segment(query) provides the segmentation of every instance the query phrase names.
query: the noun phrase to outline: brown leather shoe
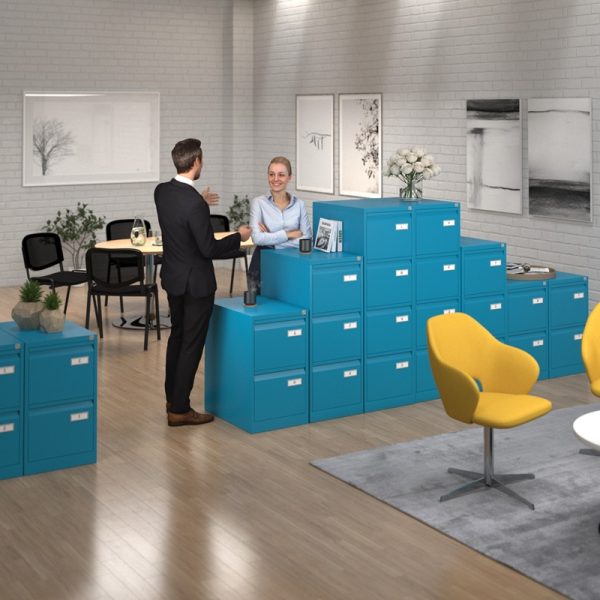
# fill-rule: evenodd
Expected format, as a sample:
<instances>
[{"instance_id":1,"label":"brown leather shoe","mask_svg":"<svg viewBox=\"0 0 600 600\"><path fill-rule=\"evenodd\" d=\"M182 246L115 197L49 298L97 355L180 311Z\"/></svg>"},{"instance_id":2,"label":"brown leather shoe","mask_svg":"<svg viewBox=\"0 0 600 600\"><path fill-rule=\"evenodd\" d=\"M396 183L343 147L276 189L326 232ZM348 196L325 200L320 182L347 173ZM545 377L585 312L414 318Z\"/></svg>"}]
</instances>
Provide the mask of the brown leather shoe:
<instances>
[{"instance_id":1,"label":"brown leather shoe","mask_svg":"<svg viewBox=\"0 0 600 600\"><path fill-rule=\"evenodd\" d=\"M186 413L181 414L169 412L167 414L169 426L175 426L198 425L208 423L214 420L214 416L207 413L199 413L192 409L191 409Z\"/></svg>"}]
</instances>

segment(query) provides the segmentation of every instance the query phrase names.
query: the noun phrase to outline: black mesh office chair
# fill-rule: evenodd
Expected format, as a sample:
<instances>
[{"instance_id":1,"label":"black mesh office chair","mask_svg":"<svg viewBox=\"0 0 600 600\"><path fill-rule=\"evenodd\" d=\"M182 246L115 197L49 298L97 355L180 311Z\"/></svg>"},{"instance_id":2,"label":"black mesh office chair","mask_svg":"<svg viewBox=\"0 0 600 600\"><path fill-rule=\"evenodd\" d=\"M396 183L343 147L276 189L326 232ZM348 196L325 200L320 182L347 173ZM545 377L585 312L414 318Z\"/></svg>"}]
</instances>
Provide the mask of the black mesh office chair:
<instances>
[{"instance_id":1,"label":"black mesh office chair","mask_svg":"<svg viewBox=\"0 0 600 600\"><path fill-rule=\"evenodd\" d=\"M26 271L28 279L37 281L43 285L48 285L54 291L60 287L67 287L67 292L63 311L66 315L71 286L87 282L86 274L72 271L66 271L63 266L64 258L60 237L55 233L35 233L26 235L22 240L22 252ZM31 276L29 271L39 271L51 268L58 265L60 270L46 275Z\"/></svg>"},{"instance_id":2,"label":"black mesh office chair","mask_svg":"<svg viewBox=\"0 0 600 600\"><path fill-rule=\"evenodd\" d=\"M243 249L233 251L227 255L214 260L233 260L230 283L229 295L232 296L233 287L236 264L236 260L239 258L243 258L246 272L246 275L248 271L247 252ZM226 215L211 214L210 216L212 227L215 232L230 232L229 218Z\"/></svg>"},{"instance_id":3,"label":"black mesh office chair","mask_svg":"<svg viewBox=\"0 0 600 600\"><path fill-rule=\"evenodd\" d=\"M88 292L86 310L86 329L89 325L91 300L93 300L99 336L103 337L101 296L115 296L146 297L144 351L148 346L148 336L150 321L151 301L154 296L154 307L156 322L157 339L161 340L158 289L156 283L145 284L145 264L144 257L141 251L135 249L127 250L116 250L93 248L86 252L86 263L88 287ZM112 268L117 263L122 264L120 269ZM122 265L126 260L126 266Z\"/></svg>"}]
</instances>

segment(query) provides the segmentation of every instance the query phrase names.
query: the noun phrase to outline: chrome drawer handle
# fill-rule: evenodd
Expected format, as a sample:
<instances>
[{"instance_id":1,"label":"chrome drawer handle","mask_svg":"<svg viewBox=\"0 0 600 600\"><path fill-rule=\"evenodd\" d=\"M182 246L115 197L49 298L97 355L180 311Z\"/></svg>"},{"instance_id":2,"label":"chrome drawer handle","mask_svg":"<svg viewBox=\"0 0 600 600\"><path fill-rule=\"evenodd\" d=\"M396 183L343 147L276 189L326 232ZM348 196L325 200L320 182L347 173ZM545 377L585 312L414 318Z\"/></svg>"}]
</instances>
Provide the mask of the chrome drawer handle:
<instances>
[{"instance_id":1,"label":"chrome drawer handle","mask_svg":"<svg viewBox=\"0 0 600 600\"><path fill-rule=\"evenodd\" d=\"M287 381L287 386L289 387L293 387L302 385L302 378L294 378L296 379L291 379Z\"/></svg>"},{"instance_id":2,"label":"chrome drawer handle","mask_svg":"<svg viewBox=\"0 0 600 600\"><path fill-rule=\"evenodd\" d=\"M409 272L409 270L407 269L397 269L395 272L395 276L397 277L401 277L408 276Z\"/></svg>"},{"instance_id":3,"label":"chrome drawer handle","mask_svg":"<svg viewBox=\"0 0 600 600\"><path fill-rule=\"evenodd\" d=\"M89 364L89 357L87 356L83 356L79 357L73 357L70 362L72 367L73 366L84 365Z\"/></svg>"},{"instance_id":4,"label":"chrome drawer handle","mask_svg":"<svg viewBox=\"0 0 600 600\"><path fill-rule=\"evenodd\" d=\"M444 264L443 267L443 271L454 271L456 267L456 265L454 264Z\"/></svg>"},{"instance_id":5,"label":"chrome drawer handle","mask_svg":"<svg viewBox=\"0 0 600 600\"><path fill-rule=\"evenodd\" d=\"M399 315L395 317L395 322L398 323L404 323L409 321L409 315Z\"/></svg>"},{"instance_id":6,"label":"chrome drawer handle","mask_svg":"<svg viewBox=\"0 0 600 600\"><path fill-rule=\"evenodd\" d=\"M15 373L15 365L11 365L9 366L0 367L0 376L3 375L11 375Z\"/></svg>"},{"instance_id":7,"label":"chrome drawer handle","mask_svg":"<svg viewBox=\"0 0 600 600\"><path fill-rule=\"evenodd\" d=\"M400 361L402 362L397 362L395 366L396 369L404 369L409 367L409 361Z\"/></svg>"},{"instance_id":8,"label":"chrome drawer handle","mask_svg":"<svg viewBox=\"0 0 600 600\"><path fill-rule=\"evenodd\" d=\"M359 324L355 321L356 322L347 322L343 324L343 328L344 330L348 330L357 329L358 325Z\"/></svg>"},{"instance_id":9,"label":"chrome drawer handle","mask_svg":"<svg viewBox=\"0 0 600 600\"><path fill-rule=\"evenodd\" d=\"M409 224L407 223L397 223L395 226L396 231L405 231L409 229Z\"/></svg>"},{"instance_id":10,"label":"chrome drawer handle","mask_svg":"<svg viewBox=\"0 0 600 600\"><path fill-rule=\"evenodd\" d=\"M532 299L532 303L533 305L542 304L544 303L544 298L542 297L537 297L539 298L534 298Z\"/></svg>"},{"instance_id":11,"label":"chrome drawer handle","mask_svg":"<svg viewBox=\"0 0 600 600\"><path fill-rule=\"evenodd\" d=\"M291 329L287 331L287 337L295 337L302 336L302 329Z\"/></svg>"},{"instance_id":12,"label":"chrome drawer handle","mask_svg":"<svg viewBox=\"0 0 600 600\"><path fill-rule=\"evenodd\" d=\"M357 274L349 274L343 276L343 281L346 282L352 282L357 281Z\"/></svg>"},{"instance_id":13,"label":"chrome drawer handle","mask_svg":"<svg viewBox=\"0 0 600 600\"><path fill-rule=\"evenodd\" d=\"M356 377L358 373L357 374L357 369L350 369L352 370L348 370L344 371L344 375L343 373L344 378Z\"/></svg>"},{"instance_id":14,"label":"chrome drawer handle","mask_svg":"<svg viewBox=\"0 0 600 600\"><path fill-rule=\"evenodd\" d=\"M451 227L455 226L455 220L453 219L446 219L448 220L443 220L443 227Z\"/></svg>"},{"instance_id":15,"label":"chrome drawer handle","mask_svg":"<svg viewBox=\"0 0 600 600\"><path fill-rule=\"evenodd\" d=\"M490 304L490 310L498 310L502 309L502 303L492 303L494 304Z\"/></svg>"},{"instance_id":16,"label":"chrome drawer handle","mask_svg":"<svg viewBox=\"0 0 600 600\"><path fill-rule=\"evenodd\" d=\"M539 347L544 346L544 340L542 339L538 340L534 340L532 344L534 348L535 347Z\"/></svg>"},{"instance_id":17,"label":"chrome drawer handle","mask_svg":"<svg viewBox=\"0 0 600 600\"><path fill-rule=\"evenodd\" d=\"M89 414L88 410L83 412L71 413L70 416L70 420L71 422L75 422L87 420L89 419Z\"/></svg>"},{"instance_id":18,"label":"chrome drawer handle","mask_svg":"<svg viewBox=\"0 0 600 600\"><path fill-rule=\"evenodd\" d=\"M495 260L490 260L490 267L497 267L502 265L502 261L499 259L493 259Z\"/></svg>"},{"instance_id":19,"label":"chrome drawer handle","mask_svg":"<svg viewBox=\"0 0 600 600\"><path fill-rule=\"evenodd\" d=\"M0 433L9 433L14 431L15 429L15 424L13 423L7 423L3 424L0 424Z\"/></svg>"}]
</instances>

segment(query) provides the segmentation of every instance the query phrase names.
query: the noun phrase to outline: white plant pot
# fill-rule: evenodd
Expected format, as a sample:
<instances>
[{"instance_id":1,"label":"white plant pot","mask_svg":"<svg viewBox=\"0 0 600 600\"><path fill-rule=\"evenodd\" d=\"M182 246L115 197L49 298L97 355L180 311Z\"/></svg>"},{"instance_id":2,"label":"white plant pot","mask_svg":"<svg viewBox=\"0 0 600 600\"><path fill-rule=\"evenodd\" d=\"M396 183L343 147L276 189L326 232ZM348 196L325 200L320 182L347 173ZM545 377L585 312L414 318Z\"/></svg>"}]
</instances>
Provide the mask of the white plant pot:
<instances>
[{"instance_id":1,"label":"white plant pot","mask_svg":"<svg viewBox=\"0 0 600 600\"><path fill-rule=\"evenodd\" d=\"M53 333L62 332L64 328L65 316L61 309L53 310L49 310L45 308L41 312L39 318L41 330L47 333Z\"/></svg>"},{"instance_id":2,"label":"white plant pot","mask_svg":"<svg viewBox=\"0 0 600 600\"><path fill-rule=\"evenodd\" d=\"M21 330L34 330L39 328L40 324L40 312L44 309L44 305L42 301L34 302L25 302L21 301L16 304L11 313L12 318Z\"/></svg>"}]
</instances>

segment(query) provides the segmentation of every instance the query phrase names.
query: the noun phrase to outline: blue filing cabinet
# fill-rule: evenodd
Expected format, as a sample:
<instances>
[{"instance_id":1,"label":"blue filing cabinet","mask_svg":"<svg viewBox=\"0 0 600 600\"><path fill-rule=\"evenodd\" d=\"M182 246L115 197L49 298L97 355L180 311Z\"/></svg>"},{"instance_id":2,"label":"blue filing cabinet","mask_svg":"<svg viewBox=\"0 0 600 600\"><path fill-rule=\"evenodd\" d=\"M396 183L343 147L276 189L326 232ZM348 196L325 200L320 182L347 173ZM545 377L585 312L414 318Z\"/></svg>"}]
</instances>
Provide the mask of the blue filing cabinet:
<instances>
[{"instance_id":1,"label":"blue filing cabinet","mask_svg":"<svg viewBox=\"0 0 600 600\"><path fill-rule=\"evenodd\" d=\"M96 334L71 322L67 321L63 332L47 334L39 330L31 331L22 331L12 322L0 324L0 331L9 335L23 345L23 471L25 475L96 462L97 351Z\"/></svg>"},{"instance_id":2,"label":"blue filing cabinet","mask_svg":"<svg viewBox=\"0 0 600 600\"><path fill-rule=\"evenodd\" d=\"M300 254L297 249L290 248L279 250L266 250L261 253L262 291L264 296L305 307L309 314L309 344L310 384L309 421L316 421L359 413L364 411L362 384L363 378L363 277L361 257L347 253L324 253L317 251L307 254Z\"/></svg>"},{"instance_id":3,"label":"blue filing cabinet","mask_svg":"<svg viewBox=\"0 0 600 600\"><path fill-rule=\"evenodd\" d=\"M216 299L206 344L205 361L205 405L207 410L247 431L253 433L302 424L308 422L308 371L307 366L308 344L306 309L259 295L256 306L246 307L240 297Z\"/></svg>"},{"instance_id":4,"label":"blue filing cabinet","mask_svg":"<svg viewBox=\"0 0 600 600\"><path fill-rule=\"evenodd\" d=\"M22 446L23 434L22 430L23 416L23 393L22 344L6 333L0 331L0 479L23 475L23 450Z\"/></svg>"}]
</instances>

